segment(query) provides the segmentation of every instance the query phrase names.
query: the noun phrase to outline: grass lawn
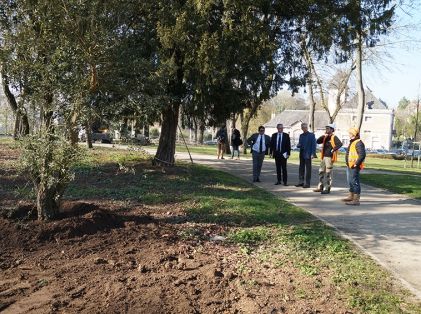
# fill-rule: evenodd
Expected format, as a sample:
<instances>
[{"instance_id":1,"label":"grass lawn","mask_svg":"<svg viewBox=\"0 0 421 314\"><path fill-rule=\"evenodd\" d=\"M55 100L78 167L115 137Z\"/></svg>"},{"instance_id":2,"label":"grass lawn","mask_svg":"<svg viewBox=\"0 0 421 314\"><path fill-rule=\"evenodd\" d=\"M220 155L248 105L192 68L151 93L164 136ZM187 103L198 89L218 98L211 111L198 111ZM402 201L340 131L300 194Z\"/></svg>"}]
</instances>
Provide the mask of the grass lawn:
<instances>
[{"instance_id":1,"label":"grass lawn","mask_svg":"<svg viewBox=\"0 0 421 314\"><path fill-rule=\"evenodd\" d=\"M252 185L228 174L202 166L181 163L165 172L145 166L148 156L136 153L106 149L98 149L88 154L85 160L79 164L77 170L79 174L101 173L103 168L117 165L125 171L122 183L115 182L105 172L101 188L88 189L77 184L72 184L66 193L66 198L111 198L117 202L126 202L132 200L140 200L147 205L159 206L176 203L183 207L188 221L198 224L214 224L226 226L226 237L231 244L237 245L246 260L255 259L281 269L286 265L293 265L300 275L314 279L314 285L322 285L318 278L323 278L337 290L337 299L346 300L347 304L357 312L372 313L420 313L421 307L408 301L406 292L395 286L390 276L380 267L353 247L350 242L337 236L334 231L303 210ZM186 239L198 237L199 230L186 229L182 236ZM296 297L312 298L311 292L302 288L296 291ZM240 265L238 271L246 271Z\"/></svg>"},{"instance_id":2,"label":"grass lawn","mask_svg":"<svg viewBox=\"0 0 421 314\"><path fill-rule=\"evenodd\" d=\"M389 190L396 193L405 194L409 196L417 199L421 199L421 175L418 176L414 175L413 176L407 175L397 175L375 174L369 174L361 173L361 179L364 183Z\"/></svg>"}]
</instances>

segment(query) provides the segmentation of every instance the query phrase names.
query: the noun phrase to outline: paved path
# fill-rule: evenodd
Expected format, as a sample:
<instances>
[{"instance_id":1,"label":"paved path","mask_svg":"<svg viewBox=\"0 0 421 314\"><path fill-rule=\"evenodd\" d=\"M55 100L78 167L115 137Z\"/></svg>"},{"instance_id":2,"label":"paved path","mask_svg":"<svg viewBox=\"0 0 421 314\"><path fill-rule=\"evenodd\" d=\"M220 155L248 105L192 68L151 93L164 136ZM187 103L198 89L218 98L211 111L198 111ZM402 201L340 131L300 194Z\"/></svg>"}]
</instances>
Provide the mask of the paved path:
<instances>
[{"instance_id":1,"label":"paved path","mask_svg":"<svg viewBox=\"0 0 421 314\"><path fill-rule=\"evenodd\" d=\"M333 189L329 195L323 195L314 192L310 189L297 188L293 185L298 182L298 165L288 164L288 180L289 186L275 186L276 174L274 161L266 159L263 166L261 178L262 182L256 185L276 195L281 195L290 202L307 210L311 213L334 227L345 237L352 241L365 252L389 270L411 290L421 300L421 202L404 196L362 184L361 206L347 206L340 199L347 195L345 168L334 168ZM205 164L217 169L225 171L251 182L252 165L250 160L242 160L238 161L229 159L219 160L208 155L192 154L195 163ZM312 187L316 187L318 178L317 167L313 166ZM176 159L189 160L187 153L176 153Z\"/></svg>"}]
</instances>

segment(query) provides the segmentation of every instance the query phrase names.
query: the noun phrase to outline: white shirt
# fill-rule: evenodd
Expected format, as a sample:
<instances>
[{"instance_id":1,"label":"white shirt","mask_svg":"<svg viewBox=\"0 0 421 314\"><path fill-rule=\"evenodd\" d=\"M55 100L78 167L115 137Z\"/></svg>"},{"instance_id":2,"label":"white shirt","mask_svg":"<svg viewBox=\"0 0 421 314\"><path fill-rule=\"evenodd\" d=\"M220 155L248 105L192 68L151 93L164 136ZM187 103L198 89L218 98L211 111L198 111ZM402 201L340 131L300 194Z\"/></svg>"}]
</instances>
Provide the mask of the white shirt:
<instances>
[{"instance_id":1,"label":"white shirt","mask_svg":"<svg viewBox=\"0 0 421 314\"><path fill-rule=\"evenodd\" d=\"M262 140L262 152L264 153L266 150L265 136L259 134L258 138L257 139L252 148L254 152L260 152L260 143Z\"/></svg>"}]
</instances>

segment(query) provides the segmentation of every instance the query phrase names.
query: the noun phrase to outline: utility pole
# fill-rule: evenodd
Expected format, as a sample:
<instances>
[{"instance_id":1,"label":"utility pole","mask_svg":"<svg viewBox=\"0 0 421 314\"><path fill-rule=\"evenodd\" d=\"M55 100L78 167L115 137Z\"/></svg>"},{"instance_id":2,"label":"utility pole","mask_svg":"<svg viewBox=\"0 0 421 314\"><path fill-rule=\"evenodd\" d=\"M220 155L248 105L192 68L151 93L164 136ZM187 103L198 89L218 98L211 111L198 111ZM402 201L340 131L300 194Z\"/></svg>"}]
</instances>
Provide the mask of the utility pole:
<instances>
[{"instance_id":1,"label":"utility pole","mask_svg":"<svg viewBox=\"0 0 421 314\"><path fill-rule=\"evenodd\" d=\"M413 167L414 158L415 150L415 146L417 134L418 129L419 117L419 110L420 100L419 89L418 92L417 108L416 113L416 121L415 125L414 138L413 143L414 141L412 153L411 168ZM421 84L420 82L419 87ZM419 88L420 90L420 87ZM420 150L420 147L419 148Z\"/></svg>"}]
</instances>

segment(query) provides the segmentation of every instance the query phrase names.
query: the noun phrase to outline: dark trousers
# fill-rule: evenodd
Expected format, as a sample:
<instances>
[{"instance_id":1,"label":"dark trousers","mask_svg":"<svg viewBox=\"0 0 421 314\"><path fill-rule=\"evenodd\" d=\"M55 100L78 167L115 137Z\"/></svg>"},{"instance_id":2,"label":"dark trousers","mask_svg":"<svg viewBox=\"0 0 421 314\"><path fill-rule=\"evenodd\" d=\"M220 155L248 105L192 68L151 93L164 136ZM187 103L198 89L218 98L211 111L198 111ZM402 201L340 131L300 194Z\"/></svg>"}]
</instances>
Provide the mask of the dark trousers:
<instances>
[{"instance_id":1,"label":"dark trousers","mask_svg":"<svg viewBox=\"0 0 421 314\"><path fill-rule=\"evenodd\" d=\"M283 183L287 184L287 159L286 159L280 154L275 154L275 160L277 175L277 181L279 182L283 181Z\"/></svg>"},{"instance_id":2,"label":"dark trousers","mask_svg":"<svg viewBox=\"0 0 421 314\"><path fill-rule=\"evenodd\" d=\"M356 194L361 194L360 177L360 169L358 168L352 168L352 169L347 167L346 171L348 184L349 184L349 191Z\"/></svg>"},{"instance_id":3,"label":"dark trousers","mask_svg":"<svg viewBox=\"0 0 421 314\"><path fill-rule=\"evenodd\" d=\"M232 159L235 155L235 151L237 151L238 155L237 154L238 159L240 156L239 145L234 145L233 143L232 148L232 157L231 155Z\"/></svg>"},{"instance_id":4,"label":"dark trousers","mask_svg":"<svg viewBox=\"0 0 421 314\"><path fill-rule=\"evenodd\" d=\"M255 180L259 179L263 163L264 158L265 156L265 152L260 153L253 151L252 150L253 169L253 180Z\"/></svg>"},{"instance_id":5,"label":"dark trousers","mask_svg":"<svg viewBox=\"0 0 421 314\"><path fill-rule=\"evenodd\" d=\"M312 159L304 159L304 158L300 156L299 173L299 183L301 184L310 185L311 178L312 164ZM304 179L305 177L305 181L304 183Z\"/></svg>"}]
</instances>

